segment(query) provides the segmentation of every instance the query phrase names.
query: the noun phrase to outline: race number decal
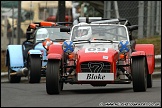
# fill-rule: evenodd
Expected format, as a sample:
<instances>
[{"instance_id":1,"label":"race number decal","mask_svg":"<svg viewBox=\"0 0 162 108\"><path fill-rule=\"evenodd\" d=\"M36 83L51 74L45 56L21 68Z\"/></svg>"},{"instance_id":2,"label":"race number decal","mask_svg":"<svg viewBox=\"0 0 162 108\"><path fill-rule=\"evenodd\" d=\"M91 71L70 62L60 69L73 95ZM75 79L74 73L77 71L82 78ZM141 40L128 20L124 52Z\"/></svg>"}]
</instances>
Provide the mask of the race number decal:
<instances>
[{"instance_id":1,"label":"race number decal","mask_svg":"<svg viewBox=\"0 0 162 108\"><path fill-rule=\"evenodd\" d=\"M86 48L85 51L85 53L94 52L102 52L107 53L108 52L108 48Z\"/></svg>"},{"instance_id":2,"label":"race number decal","mask_svg":"<svg viewBox=\"0 0 162 108\"><path fill-rule=\"evenodd\" d=\"M97 63L89 62L88 64L89 70L90 68L91 73L100 73L102 70L104 66L104 63L103 62L99 63Z\"/></svg>"}]
</instances>

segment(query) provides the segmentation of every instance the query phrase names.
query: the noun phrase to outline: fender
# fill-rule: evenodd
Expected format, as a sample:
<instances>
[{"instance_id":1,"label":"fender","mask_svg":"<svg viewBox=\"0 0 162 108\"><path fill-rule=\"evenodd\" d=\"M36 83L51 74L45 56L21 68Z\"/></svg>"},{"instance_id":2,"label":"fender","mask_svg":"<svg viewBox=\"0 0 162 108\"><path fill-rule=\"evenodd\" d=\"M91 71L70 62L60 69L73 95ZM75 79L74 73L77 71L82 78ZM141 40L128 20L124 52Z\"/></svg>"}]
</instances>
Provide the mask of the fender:
<instances>
[{"instance_id":1,"label":"fender","mask_svg":"<svg viewBox=\"0 0 162 108\"><path fill-rule=\"evenodd\" d=\"M31 49L33 50L29 50L28 53L29 55L33 54L37 54L41 55L43 53L39 50L37 50Z\"/></svg>"},{"instance_id":2,"label":"fender","mask_svg":"<svg viewBox=\"0 0 162 108\"><path fill-rule=\"evenodd\" d=\"M28 53L28 58L31 54L32 57L32 55L36 55L40 57L42 61L42 66L44 66L48 63L43 60L47 60L47 57L42 55L43 52L41 50L37 50L33 49L31 50L29 50ZM43 56L40 56L41 55Z\"/></svg>"},{"instance_id":3,"label":"fender","mask_svg":"<svg viewBox=\"0 0 162 108\"><path fill-rule=\"evenodd\" d=\"M55 43L49 46L48 54L52 53L63 54L62 44L58 43Z\"/></svg>"},{"instance_id":4,"label":"fender","mask_svg":"<svg viewBox=\"0 0 162 108\"><path fill-rule=\"evenodd\" d=\"M143 51L135 51L137 52L132 52L131 56L145 56L147 54Z\"/></svg>"},{"instance_id":5,"label":"fender","mask_svg":"<svg viewBox=\"0 0 162 108\"><path fill-rule=\"evenodd\" d=\"M136 44L135 49L137 52L140 51L144 51L146 54L147 61L149 72L149 74L152 74L154 72L155 64L155 56L154 45L152 44Z\"/></svg>"},{"instance_id":6,"label":"fender","mask_svg":"<svg viewBox=\"0 0 162 108\"><path fill-rule=\"evenodd\" d=\"M57 59L61 60L62 56L61 54L53 53L50 54L49 53L47 57L49 61L49 59Z\"/></svg>"},{"instance_id":7,"label":"fender","mask_svg":"<svg viewBox=\"0 0 162 108\"><path fill-rule=\"evenodd\" d=\"M5 59L6 63L5 63L7 67L7 62L9 56L10 59L10 65L12 70L17 71L21 68L24 67L24 62L22 50L22 45L8 45L7 49L6 60Z\"/></svg>"},{"instance_id":8,"label":"fender","mask_svg":"<svg viewBox=\"0 0 162 108\"><path fill-rule=\"evenodd\" d=\"M53 44L49 46L49 49L47 57L48 61L50 59L57 59L61 60L62 58L63 52L62 48L62 44L58 43L54 44Z\"/></svg>"},{"instance_id":9,"label":"fender","mask_svg":"<svg viewBox=\"0 0 162 108\"><path fill-rule=\"evenodd\" d=\"M29 50L28 52L28 56L31 55L42 55L42 52L39 50L31 49L33 50ZM43 63L43 62L42 61L42 63Z\"/></svg>"}]
</instances>

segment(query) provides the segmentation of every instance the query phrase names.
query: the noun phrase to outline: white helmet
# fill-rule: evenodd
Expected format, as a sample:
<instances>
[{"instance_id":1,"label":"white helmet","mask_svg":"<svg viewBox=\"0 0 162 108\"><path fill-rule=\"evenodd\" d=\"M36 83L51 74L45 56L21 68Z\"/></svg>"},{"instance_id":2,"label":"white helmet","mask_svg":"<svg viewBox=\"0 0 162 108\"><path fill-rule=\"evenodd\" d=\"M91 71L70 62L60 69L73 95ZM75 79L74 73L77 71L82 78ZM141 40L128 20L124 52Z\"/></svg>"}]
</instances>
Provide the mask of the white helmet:
<instances>
[{"instance_id":1,"label":"white helmet","mask_svg":"<svg viewBox=\"0 0 162 108\"><path fill-rule=\"evenodd\" d=\"M48 38L49 38L49 34L47 30L48 29L42 28L41 28L37 31L36 36L36 42L44 40Z\"/></svg>"},{"instance_id":2,"label":"white helmet","mask_svg":"<svg viewBox=\"0 0 162 108\"><path fill-rule=\"evenodd\" d=\"M81 39L86 40L90 39L92 34L92 30L90 26L81 26L83 27L79 27L78 29L78 33L77 37L78 35L77 39Z\"/></svg>"}]
</instances>

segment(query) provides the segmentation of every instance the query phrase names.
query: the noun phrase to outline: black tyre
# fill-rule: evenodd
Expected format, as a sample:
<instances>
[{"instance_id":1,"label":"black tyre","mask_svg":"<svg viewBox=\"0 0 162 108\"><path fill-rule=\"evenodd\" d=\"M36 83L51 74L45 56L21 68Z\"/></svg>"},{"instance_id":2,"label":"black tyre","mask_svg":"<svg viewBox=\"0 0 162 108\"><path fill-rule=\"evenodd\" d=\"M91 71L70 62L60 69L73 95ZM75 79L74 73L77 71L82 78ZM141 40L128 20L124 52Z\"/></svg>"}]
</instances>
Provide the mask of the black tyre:
<instances>
[{"instance_id":1,"label":"black tyre","mask_svg":"<svg viewBox=\"0 0 162 108\"><path fill-rule=\"evenodd\" d=\"M60 60L48 60L47 66L46 79L46 92L51 95L52 94L59 94L60 92L63 88L63 84L64 83L60 82L60 64L61 64Z\"/></svg>"},{"instance_id":2,"label":"black tyre","mask_svg":"<svg viewBox=\"0 0 162 108\"><path fill-rule=\"evenodd\" d=\"M147 87L147 72L146 61L145 57L136 57L132 59L132 73L133 87L134 92L142 92L146 91Z\"/></svg>"},{"instance_id":3,"label":"black tyre","mask_svg":"<svg viewBox=\"0 0 162 108\"><path fill-rule=\"evenodd\" d=\"M13 71L12 70L10 66L10 58L8 58L8 79L10 83L20 83L21 79L21 77L19 76L14 75L10 75L10 73L15 72Z\"/></svg>"},{"instance_id":4,"label":"black tyre","mask_svg":"<svg viewBox=\"0 0 162 108\"><path fill-rule=\"evenodd\" d=\"M28 79L29 83L40 83L41 77L41 65L42 67L41 63L41 59L39 55L30 55L28 59L28 71L29 69L28 75Z\"/></svg>"},{"instance_id":5,"label":"black tyre","mask_svg":"<svg viewBox=\"0 0 162 108\"><path fill-rule=\"evenodd\" d=\"M152 74L147 74L147 88L152 88Z\"/></svg>"}]
</instances>

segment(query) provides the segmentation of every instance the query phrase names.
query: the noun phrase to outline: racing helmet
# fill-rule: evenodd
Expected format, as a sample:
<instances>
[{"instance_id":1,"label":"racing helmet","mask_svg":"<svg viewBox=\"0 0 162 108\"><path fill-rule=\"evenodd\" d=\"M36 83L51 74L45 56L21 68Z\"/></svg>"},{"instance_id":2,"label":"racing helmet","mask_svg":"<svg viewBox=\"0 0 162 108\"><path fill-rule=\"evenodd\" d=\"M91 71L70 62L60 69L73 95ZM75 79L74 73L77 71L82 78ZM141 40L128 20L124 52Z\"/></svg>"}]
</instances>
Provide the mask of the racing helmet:
<instances>
[{"instance_id":1,"label":"racing helmet","mask_svg":"<svg viewBox=\"0 0 162 108\"><path fill-rule=\"evenodd\" d=\"M78 32L77 39L81 39L86 40L90 39L92 34L92 30L90 26L83 26L78 28Z\"/></svg>"},{"instance_id":2,"label":"racing helmet","mask_svg":"<svg viewBox=\"0 0 162 108\"><path fill-rule=\"evenodd\" d=\"M37 31L36 36L36 42L38 42L46 39L49 38L49 34L47 29L45 28L41 28Z\"/></svg>"}]
</instances>

